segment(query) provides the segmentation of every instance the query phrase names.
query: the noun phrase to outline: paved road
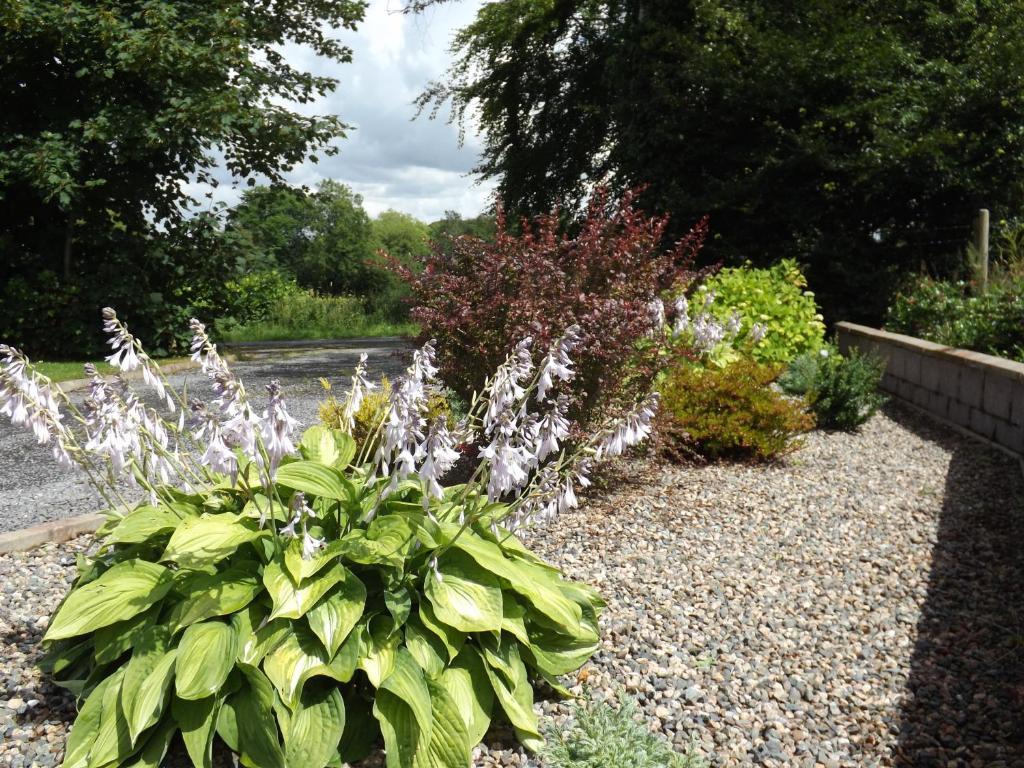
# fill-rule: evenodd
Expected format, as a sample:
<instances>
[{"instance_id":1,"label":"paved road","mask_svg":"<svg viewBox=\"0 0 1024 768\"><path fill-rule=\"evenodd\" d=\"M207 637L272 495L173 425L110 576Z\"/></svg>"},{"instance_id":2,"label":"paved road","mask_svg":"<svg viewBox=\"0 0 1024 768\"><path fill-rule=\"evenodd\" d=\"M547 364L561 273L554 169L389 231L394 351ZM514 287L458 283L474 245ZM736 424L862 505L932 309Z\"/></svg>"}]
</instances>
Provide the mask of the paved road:
<instances>
[{"instance_id":1,"label":"paved road","mask_svg":"<svg viewBox=\"0 0 1024 768\"><path fill-rule=\"evenodd\" d=\"M290 412L306 427L316 421L318 403L324 396L318 378L326 378L343 392L361 351L368 353L370 376L376 377L383 373L393 377L408 365L408 348L402 341L382 339L299 344L239 345L230 351L238 358L231 368L241 377L254 400L262 403L263 385L272 379L280 380ZM98 510L103 504L80 473L61 470L52 460L46 447L37 446L29 432L15 429L5 420L0 425L0 533ZM179 387L187 381L190 391L203 398L209 392L205 380L197 370L170 376L174 386ZM71 395L80 402L85 393L80 391Z\"/></svg>"}]
</instances>

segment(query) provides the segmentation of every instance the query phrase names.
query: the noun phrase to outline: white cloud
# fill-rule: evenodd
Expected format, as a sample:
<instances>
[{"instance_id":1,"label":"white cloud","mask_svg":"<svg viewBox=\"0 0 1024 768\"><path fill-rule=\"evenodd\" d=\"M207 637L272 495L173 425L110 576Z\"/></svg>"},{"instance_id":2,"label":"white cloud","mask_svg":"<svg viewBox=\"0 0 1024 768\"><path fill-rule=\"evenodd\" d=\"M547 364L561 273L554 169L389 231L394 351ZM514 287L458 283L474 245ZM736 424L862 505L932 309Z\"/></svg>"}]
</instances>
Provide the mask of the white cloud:
<instances>
[{"instance_id":1,"label":"white cloud","mask_svg":"<svg viewBox=\"0 0 1024 768\"><path fill-rule=\"evenodd\" d=\"M469 125L464 146L458 146L458 127L422 116L416 119L413 101L429 81L442 77L451 61L448 47L454 31L469 23L485 0L462 0L437 6L420 15L400 15L401 0L370 0L365 19L356 32L342 31L338 36L353 49L353 62L348 65L321 59L296 46L287 46L283 52L295 65L339 79L337 91L301 109L305 113L336 114L353 129L338 143L339 155L321 158L317 164L307 162L287 174L288 183L312 186L325 177L346 183L364 197L364 205L371 216L391 207L431 221L450 209L467 216L476 215L488 205L493 184L478 184L475 176L469 175L477 160L480 142ZM225 173L224 183L214 191L215 199L231 204L237 202L241 187L231 184ZM190 191L203 193L193 185Z\"/></svg>"}]
</instances>

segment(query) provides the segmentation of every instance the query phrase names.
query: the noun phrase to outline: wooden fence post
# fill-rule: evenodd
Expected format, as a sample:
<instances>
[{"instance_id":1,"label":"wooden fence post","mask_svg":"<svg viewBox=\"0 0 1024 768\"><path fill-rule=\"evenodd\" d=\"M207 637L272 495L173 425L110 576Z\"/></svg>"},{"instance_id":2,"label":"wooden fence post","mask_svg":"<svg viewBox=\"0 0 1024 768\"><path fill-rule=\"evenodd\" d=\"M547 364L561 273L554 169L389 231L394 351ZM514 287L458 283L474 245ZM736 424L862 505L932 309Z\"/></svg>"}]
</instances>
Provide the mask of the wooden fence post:
<instances>
[{"instance_id":1,"label":"wooden fence post","mask_svg":"<svg viewBox=\"0 0 1024 768\"><path fill-rule=\"evenodd\" d=\"M975 221L974 236L974 245L979 263L980 288L983 293L987 291L989 274L989 242L990 214L988 209L980 209Z\"/></svg>"}]
</instances>

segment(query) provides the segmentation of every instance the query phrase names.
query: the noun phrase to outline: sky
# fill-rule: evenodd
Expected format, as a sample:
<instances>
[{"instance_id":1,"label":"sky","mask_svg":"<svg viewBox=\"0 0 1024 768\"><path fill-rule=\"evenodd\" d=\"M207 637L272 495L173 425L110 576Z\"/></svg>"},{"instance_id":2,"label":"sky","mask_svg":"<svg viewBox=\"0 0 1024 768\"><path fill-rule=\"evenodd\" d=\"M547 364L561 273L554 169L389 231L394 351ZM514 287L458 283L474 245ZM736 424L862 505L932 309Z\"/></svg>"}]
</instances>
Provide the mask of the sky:
<instances>
[{"instance_id":1,"label":"sky","mask_svg":"<svg viewBox=\"0 0 1024 768\"><path fill-rule=\"evenodd\" d=\"M353 63L344 64L322 59L296 46L285 46L285 54L294 65L339 79L337 90L311 105L302 105L301 112L337 115L353 129L338 143L339 153L332 157L321 156L318 164L307 162L286 175L288 183L313 186L326 177L343 182L363 196L365 209L372 216L392 207L427 221L440 219L448 209L474 217L488 205L492 184L480 184L468 173L477 161L480 142L472 126L468 126L463 147L459 146L457 126L446 124L447 106L434 121L424 115L414 120L416 110L412 102L429 81L442 77L452 59L447 49L454 32L471 21L484 0L462 0L435 7L415 16L397 13L403 0L370 0L365 19L356 32L340 31L337 36L353 50ZM244 186L233 185L225 171L222 184L213 190L214 200L235 204ZM193 195L207 190L190 184Z\"/></svg>"}]
</instances>

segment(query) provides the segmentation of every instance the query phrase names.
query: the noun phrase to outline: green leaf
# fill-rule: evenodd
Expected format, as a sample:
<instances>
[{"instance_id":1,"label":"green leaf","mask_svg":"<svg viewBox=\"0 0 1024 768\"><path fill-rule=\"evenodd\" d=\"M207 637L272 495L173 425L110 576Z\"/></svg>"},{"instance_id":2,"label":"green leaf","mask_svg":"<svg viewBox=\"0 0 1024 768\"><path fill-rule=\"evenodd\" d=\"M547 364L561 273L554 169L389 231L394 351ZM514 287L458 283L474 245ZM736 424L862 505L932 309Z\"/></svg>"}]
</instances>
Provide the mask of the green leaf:
<instances>
[{"instance_id":1,"label":"green leaf","mask_svg":"<svg viewBox=\"0 0 1024 768\"><path fill-rule=\"evenodd\" d=\"M286 768L285 761L273 712L274 690L269 680L258 669L244 665L242 669L249 685L231 697L236 717L239 750L242 759L259 768Z\"/></svg>"},{"instance_id":2,"label":"green leaf","mask_svg":"<svg viewBox=\"0 0 1024 768\"><path fill-rule=\"evenodd\" d=\"M349 434L341 430L333 430L322 425L314 425L303 434L300 447L304 458L322 465L342 470L348 466L356 452L356 442Z\"/></svg>"},{"instance_id":3,"label":"green leaf","mask_svg":"<svg viewBox=\"0 0 1024 768\"><path fill-rule=\"evenodd\" d=\"M526 610L514 597L507 592L503 592L503 608L502 631L510 633L522 643L526 644L530 642L528 632L525 624Z\"/></svg>"},{"instance_id":4,"label":"green leaf","mask_svg":"<svg viewBox=\"0 0 1024 768\"><path fill-rule=\"evenodd\" d=\"M174 632L202 620L235 613L246 607L263 588L257 576L257 562L249 561L215 574L197 572L189 575L182 588L185 598L173 608L165 623Z\"/></svg>"},{"instance_id":5,"label":"green leaf","mask_svg":"<svg viewBox=\"0 0 1024 768\"><path fill-rule=\"evenodd\" d=\"M233 626L219 621L213 620L191 625L184 632L179 644L175 670L176 678L175 682L177 697L184 699L200 699L216 694L224 683L234 666L237 652L237 637Z\"/></svg>"},{"instance_id":6,"label":"green leaf","mask_svg":"<svg viewBox=\"0 0 1024 768\"><path fill-rule=\"evenodd\" d=\"M218 563L235 552L240 545L254 541L267 533L248 526L249 520L242 515L221 513L186 519L173 533L160 560L175 562L184 568L201 569Z\"/></svg>"},{"instance_id":7,"label":"green leaf","mask_svg":"<svg viewBox=\"0 0 1024 768\"><path fill-rule=\"evenodd\" d=\"M260 627L259 622L252 621L251 624L259 626L248 638L241 639L238 660L244 663L256 666L289 635L291 622L283 619L276 619Z\"/></svg>"},{"instance_id":8,"label":"green leaf","mask_svg":"<svg viewBox=\"0 0 1024 768\"><path fill-rule=\"evenodd\" d=\"M102 701L102 710L98 732L89 753L88 764L91 768L119 760L132 752L132 744L127 721L123 715L120 705L120 696L125 669L122 668L113 674L111 684L106 688Z\"/></svg>"},{"instance_id":9,"label":"green leaf","mask_svg":"<svg viewBox=\"0 0 1024 768\"><path fill-rule=\"evenodd\" d=\"M263 661L263 670L288 706L293 707L298 704L306 681L315 676L322 675L343 683L350 681L355 670L358 649L351 648L330 656L311 631L301 624L294 624L284 639Z\"/></svg>"},{"instance_id":10,"label":"green leaf","mask_svg":"<svg viewBox=\"0 0 1024 768\"><path fill-rule=\"evenodd\" d=\"M123 765L127 768L159 768L166 754L177 728L173 719L168 717L163 720L150 734L136 757Z\"/></svg>"},{"instance_id":11,"label":"green leaf","mask_svg":"<svg viewBox=\"0 0 1024 768\"><path fill-rule=\"evenodd\" d=\"M292 714L287 728L284 732L285 758L288 768L321 768L327 765L336 754L345 727L345 707L340 691L333 686L306 691L303 695L301 702Z\"/></svg>"},{"instance_id":12,"label":"green leaf","mask_svg":"<svg viewBox=\"0 0 1024 768\"><path fill-rule=\"evenodd\" d=\"M89 753L98 735L104 699L107 690L117 679L115 674L104 679L93 690L80 708L66 742L63 768L87 768Z\"/></svg>"},{"instance_id":13,"label":"green leaf","mask_svg":"<svg viewBox=\"0 0 1024 768\"><path fill-rule=\"evenodd\" d=\"M309 610L306 616L309 626L323 644L329 654L333 656L349 634L363 614L366 598L366 588L354 574L347 572L345 579L328 593L326 597Z\"/></svg>"},{"instance_id":14,"label":"green leaf","mask_svg":"<svg viewBox=\"0 0 1024 768\"><path fill-rule=\"evenodd\" d=\"M579 631L582 612L579 605L565 596L558 587L561 577L549 569L523 560L507 558L498 545L484 539L470 530L454 539L458 527L450 523L444 525L444 531L449 540L455 539L452 546L470 556L476 563L496 576L509 582L511 589L531 603L534 607L567 634L574 634Z\"/></svg>"},{"instance_id":15,"label":"green leaf","mask_svg":"<svg viewBox=\"0 0 1024 768\"><path fill-rule=\"evenodd\" d=\"M382 682L375 695L374 713L380 723L385 745L388 768L412 768L417 753L426 750L430 742L433 720L430 695L421 671L407 651L400 649L396 654L392 671Z\"/></svg>"},{"instance_id":16,"label":"green leaf","mask_svg":"<svg viewBox=\"0 0 1024 768\"><path fill-rule=\"evenodd\" d=\"M394 668L396 655L401 638L399 634L394 632L393 620L388 617L376 616L365 625L361 629L360 657L358 665L367 675L371 683L377 688L391 674Z\"/></svg>"},{"instance_id":17,"label":"green leaf","mask_svg":"<svg viewBox=\"0 0 1024 768\"><path fill-rule=\"evenodd\" d=\"M163 566L136 559L117 563L95 580L73 590L53 618L43 640L54 640L81 635L135 616L163 598L172 586L171 574Z\"/></svg>"},{"instance_id":18,"label":"green leaf","mask_svg":"<svg viewBox=\"0 0 1024 768\"><path fill-rule=\"evenodd\" d=\"M533 690L529 682L526 669L519 656L517 642L505 642L500 645L498 652L501 657L500 667L503 673L511 672L513 678L512 682L506 682L505 675L497 673L485 659L484 668L496 697L506 716L513 726L520 743L529 750L535 752L543 745L543 739L538 730L538 719L533 707Z\"/></svg>"},{"instance_id":19,"label":"green leaf","mask_svg":"<svg viewBox=\"0 0 1024 768\"><path fill-rule=\"evenodd\" d=\"M394 620L396 629L402 626L407 619L411 611L412 601L409 588L402 584L398 584L392 588L386 589L384 595L385 605Z\"/></svg>"},{"instance_id":20,"label":"green leaf","mask_svg":"<svg viewBox=\"0 0 1024 768\"><path fill-rule=\"evenodd\" d=\"M134 650L131 659L125 668L121 694L121 706L128 725L132 744L136 743L141 733L158 722L163 713L167 698L167 693L174 673L177 649L168 649L168 633L164 627L155 627L144 635Z\"/></svg>"},{"instance_id":21,"label":"green leaf","mask_svg":"<svg viewBox=\"0 0 1024 768\"><path fill-rule=\"evenodd\" d=\"M440 676L440 683L452 698L466 725L468 744L475 745L480 742L490 725L494 698L494 692L483 661L477 651L471 647L465 647L455 660Z\"/></svg>"},{"instance_id":22,"label":"green leaf","mask_svg":"<svg viewBox=\"0 0 1024 768\"><path fill-rule=\"evenodd\" d=\"M161 606L155 605L149 609L131 618L99 629L93 634L95 649L94 659L97 664L106 664L114 661L124 653L136 645L144 632L151 628L158 616Z\"/></svg>"},{"instance_id":23,"label":"green leaf","mask_svg":"<svg viewBox=\"0 0 1024 768\"><path fill-rule=\"evenodd\" d=\"M601 643L597 632L586 632L574 637L564 635L545 629L531 628L529 642L523 645L523 651L534 666L548 675L555 676L567 674L580 668L596 651Z\"/></svg>"},{"instance_id":24,"label":"green leaf","mask_svg":"<svg viewBox=\"0 0 1024 768\"><path fill-rule=\"evenodd\" d=\"M187 752L195 768L212 768L213 762L212 752L213 740L219 707L218 697L212 696L203 699L191 700L182 699L175 696L172 701L172 715L180 729Z\"/></svg>"},{"instance_id":25,"label":"green leaf","mask_svg":"<svg viewBox=\"0 0 1024 768\"><path fill-rule=\"evenodd\" d=\"M297 582L289 574L283 564L283 556L278 556L264 567L263 581L274 605L269 619L281 617L295 619L301 618L329 591L337 584L343 582L350 576L350 571L337 562L328 570Z\"/></svg>"},{"instance_id":26,"label":"green leaf","mask_svg":"<svg viewBox=\"0 0 1024 768\"><path fill-rule=\"evenodd\" d=\"M431 604L438 620L460 631L469 632L500 631L502 622L502 594L498 580L492 573L478 565L473 559L458 551L450 550L439 559L438 566L441 577L430 571L426 577L425 593Z\"/></svg>"},{"instance_id":27,"label":"green leaf","mask_svg":"<svg viewBox=\"0 0 1024 768\"><path fill-rule=\"evenodd\" d=\"M469 741L467 726L460 714L456 703L442 685L427 678L426 683L431 700L432 722L429 739L426 749L417 751L414 761L414 768L469 768L471 759L471 745Z\"/></svg>"},{"instance_id":28,"label":"green leaf","mask_svg":"<svg viewBox=\"0 0 1024 768\"><path fill-rule=\"evenodd\" d=\"M314 425L304 432L301 439L300 449L304 458L331 468L340 456L337 444L330 428L322 425Z\"/></svg>"},{"instance_id":29,"label":"green leaf","mask_svg":"<svg viewBox=\"0 0 1024 768\"><path fill-rule=\"evenodd\" d=\"M173 531L183 521L179 515L164 507L156 507L145 505L136 508L123 518L104 539L104 545L119 543L139 543L147 541L152 536Z\"/></svg>"},{"instance_id":30,"label":"green leaf","mask_svg":"<svg viewBox=\"0 0 1024 768\"><path fill-rule=\"evenodd\" d=\"M425 628L439 638L446 648L449 661L454 659L460 652L466 640L466 634L439 621L436 616L428 600L421 599L418 606L419 616Z\"/></svg>"},{"instance_id":31,"label":"green leaf","mask_svg":"<svg viewBox=\"0 0 1024 768\"><path fill-rule=\"evenodd\" d=\"M405 640L406 646L410 653L424 672L429 676L440 675L448 663L447 650L443 642L433 633L427 630L417 615L411 615L405 624Z\"/></svg>"},{"instance_id":32,"label":"green leaf","mask_svg":"<svg viewBox=\"0 0 1024 768\"><path fill-rule=\"evenodd\" d=\"M355 490L339 471L331 467L324 466L314 461L303 460L285 464L278 469L275 480L278 485L315 496L343 501L350 498Z\"/></svg>"}]
</instances>

